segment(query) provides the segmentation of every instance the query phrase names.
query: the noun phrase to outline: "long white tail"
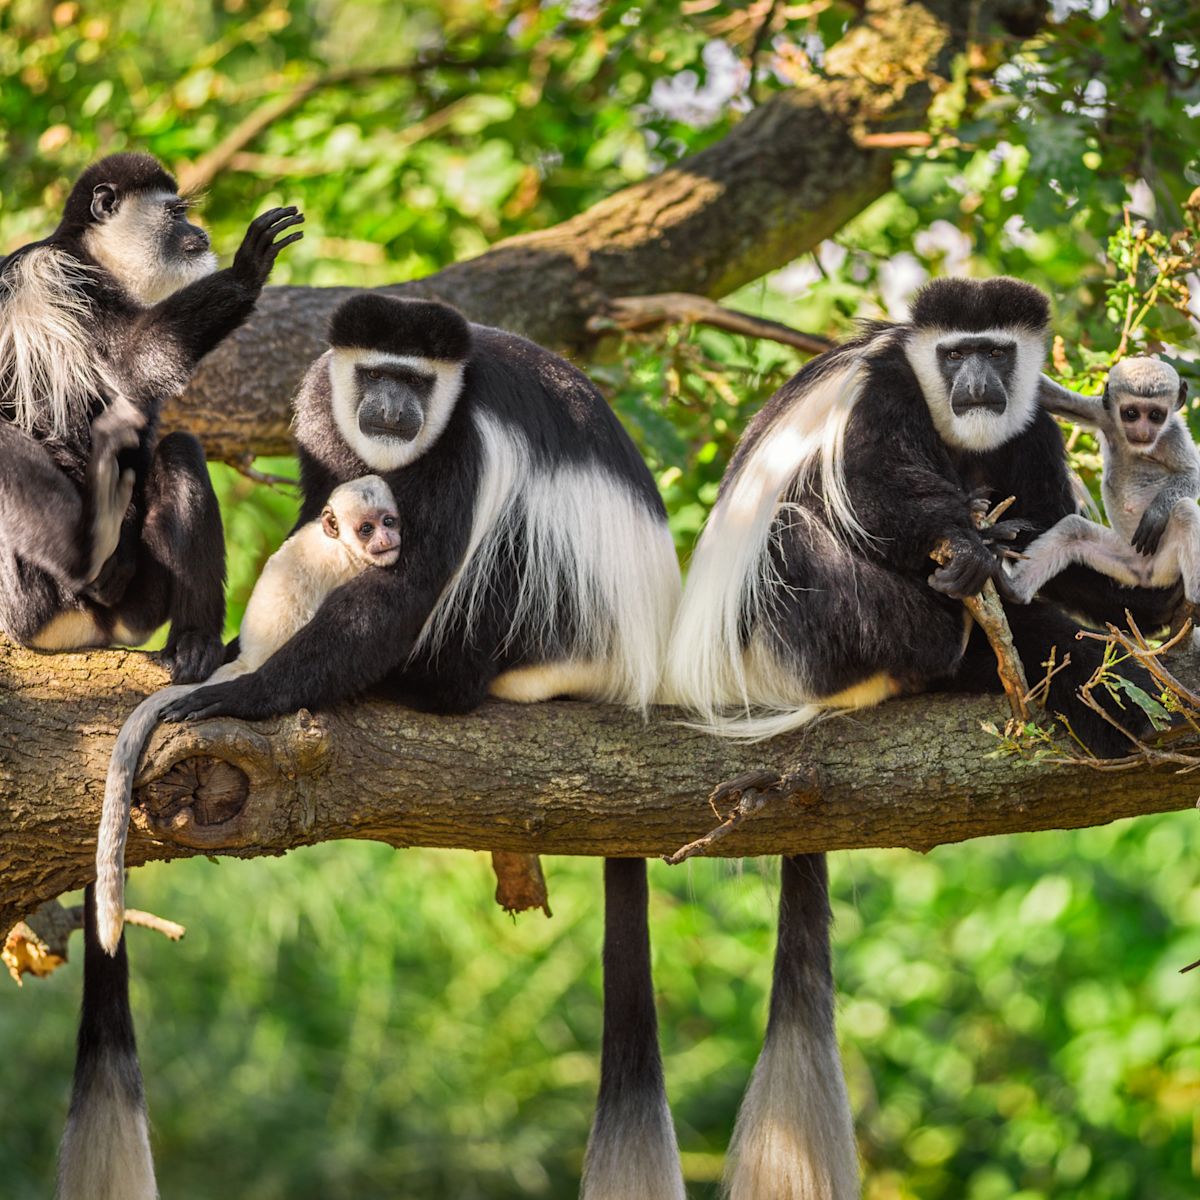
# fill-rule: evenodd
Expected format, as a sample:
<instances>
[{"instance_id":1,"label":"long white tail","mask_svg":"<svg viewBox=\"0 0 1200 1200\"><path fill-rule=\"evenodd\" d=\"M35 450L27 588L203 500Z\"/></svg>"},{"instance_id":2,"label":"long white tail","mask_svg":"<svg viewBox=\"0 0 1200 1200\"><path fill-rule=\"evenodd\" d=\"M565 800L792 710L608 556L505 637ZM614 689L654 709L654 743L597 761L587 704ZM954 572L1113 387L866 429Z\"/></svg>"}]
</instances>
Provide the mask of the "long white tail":
<instances>
[{"instance_id":1,"label":"long white tail","mask_svg":"<svg viewBox=\"0 0 1200 1200\"><path fill-rule=\"evenodd\" d=\"M143 700L126 720L118 736L109 762L96 853L96 888L98 935L100 944L109 955L115 955L122 934L124 921L124 860L131 805L133 782L144 745L155 727L166 704L176 697L191 691L195 685L173 685L159 690Z\"/></svg>"},{"instance_id":2,"label":"long white tail","mask_svg":"<svg viewBox=\"0 0 1200 1200\"><path fill-rule=\"evenodd\" d=\"M85 890L85 951L83 999L71 1106L59 1151L57 1200L157 1200L158 1193L149 1141L148 1120L128 998L128 966L123 939L118 938L118 952L113 957L103 952L95 936L95 895L92 885Z\"/></svg>"},{"instance_id":3,"label":"long white tail","mask_svg":"<svg viewBox=\"0 0 1200 1200\"><path fill-rule=\"evenodd\" d=\"M676 1138L667 1099L658 1041L650 959L645 860L637 859L606 859L605 864L604 1025L599 1098L584 1163L580 1200L684 1200L685 1193Z\"/></svg>"},{"instance_id":4,"label":"long white tail","mask_svg":"<svg viewBox=\"0 0 1200 1200\"><path fill-rule=\"evenodd\" d=\"M824 854L784 857L778 941L767 1035L739 1114L726 1168L725 1193L729 1200L856 1200L860 1195L859 1171L851 1113L837 1047L834 1023L834 994L829 945L830 915Z\"/></svg>"}]
</instances>

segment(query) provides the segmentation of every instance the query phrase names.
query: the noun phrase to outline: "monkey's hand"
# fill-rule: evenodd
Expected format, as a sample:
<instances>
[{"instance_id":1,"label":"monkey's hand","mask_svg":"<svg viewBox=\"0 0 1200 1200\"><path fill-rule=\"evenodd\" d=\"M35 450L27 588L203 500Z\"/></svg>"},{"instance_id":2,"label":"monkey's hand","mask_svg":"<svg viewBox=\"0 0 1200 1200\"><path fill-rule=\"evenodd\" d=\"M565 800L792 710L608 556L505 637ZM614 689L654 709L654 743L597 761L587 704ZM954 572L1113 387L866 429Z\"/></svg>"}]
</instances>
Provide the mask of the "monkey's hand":
<instances>
[{"instance_id":1,"label":"monkey's hand","mask_svg":"<svg viewBox=\"0 0 1200 1200\"><path fill-rule=\"evenodd\" d=\"M928 577L928 583L936 591L959 600L978 594L988 579L993 579L998 587L1007 586L999 560L993 551L979 538L956 532L945 538L949 544L950 558Z\"/></svg>"},{"instance_id":2,"label":"monkey's hand","mask_svg":"<svg viewBox=\"0 0 1200 1200\"><path fill-rule=\"evenodd\" d=\"M172 629L165 648L158 656L159 660L169 671L173 685L196 683L208 678L222 663L224 656L224 647L220 637L193 630L176 631Z\"/></svg>"},{"instance_id":3,"label":"monkey's hand","mask_svg":"<svg viewBox=\"0 0 1200 1200\"><path fill-rule=\"evenodd\" d=\"M231 271L239 282L257 291L266 283L276 258L283 248L301 239L304 233L297 231L278 241L273 240L280 232L304 222L304 217L295 206L270 209L252 221L232 263Z\"/></svg>"},{"instance_id":4,"label":"monkey's hand","mask_svg":"<svg viewBox=\"0 0 1200 1200\"><path fill-rule=\"evenodd\" d=\"M144 414L126 398L119 396L91 423L91 452L85 478L87 494L85 506L90 515L90 536L91 552L85 583L91 584L117 549L123 522L131 500L136 476L131 468L119 468L118 455L137 446L146 422Z\"/></svg>"},{"instance_id":5,"label":"monkey's hand","mask_svg":"<svg viewBox=\"0 0 1200 1200\"><path fill-rule=\"evenodd\" d=\"M201 687L170 702L162 711L160 719L167 722L191 721L223 716L245 719L258 719L276 714L259 696L252 675L226 682Z\"/></svg>"},{"instance_id":6,"label":"monkey's hand","mask_svg":"<svg viewBox=\"0 0 1200 1200\"><path fill-rule=\"evenodd\" d=\"M1157 498L1147 507L1140 520L1131 540L1132 547L1144 556L1151 557L1157 553L1171 515L1172 506Z\"/></svg>"},{"instance_id":7,"label":"monkey's hand","mask_svg":"<svg viewBox=\"0 0 1200 1200\"><path fill-rule=\"evenodd\" d=\"M994 543L1008 543L1014 541L1024 533L1032 531L1034 527L1031 523L1023 519L1000 520L999 522L979 530L982 541L996 552L998 548Z\"/></svg>"}]
</instances>

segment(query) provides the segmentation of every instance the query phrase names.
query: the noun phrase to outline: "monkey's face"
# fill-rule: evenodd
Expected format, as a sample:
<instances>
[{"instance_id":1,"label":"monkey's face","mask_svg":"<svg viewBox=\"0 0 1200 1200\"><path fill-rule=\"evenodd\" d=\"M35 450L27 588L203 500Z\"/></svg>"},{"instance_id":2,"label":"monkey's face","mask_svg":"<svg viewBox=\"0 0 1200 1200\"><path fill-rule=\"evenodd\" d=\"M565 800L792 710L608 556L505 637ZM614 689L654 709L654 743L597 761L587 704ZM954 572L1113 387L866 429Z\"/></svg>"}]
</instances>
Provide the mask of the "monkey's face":
<instances>
[{"instance_id":1,"label":"monkey's face","mask_svg":"<svg viewBox=\"0 0 1200 1200\"><path fill-rule=\"evenodd\" d=\"M1170 365L1148 357L1133 357L1121 361L1110 371L1104 394L1105 403L1130 450L1135 453L1148 454L1153 451L1174 412L1182 409L1187 393L1187 386Z\"/></svg>"},{"instance_id":2,"label":"monkey's face","mask_svg":"<svg viewBox=\"0 0 1200 1200\"><path fill-rule=\"evenodd\" d=\"M322 514L322 527L328 537L341 541L353 557L371 566L387 567L396 564L400 552L399 517L393 495L385 482L377 476L367 476L339 486L332 494Z\"/></svg>"},{"instance_id":3,"label":"monkey's face","mask_svg":"<svg viewBox=\"0 0 1200 1200\"><path fill-rule=\"evenodd\" d=\"M1136 453L1149 454L1154 448L1173 410L1166 397L1149 398L1122 391L1106 391L1106 399L1129 448Z\"/></svg>"},{"instance_id":4,"label":"monkey's face","mask_svg":"<svg viewBox=\"0 0 1200 1200\"><path fill-rule=\"evenodd\" d=\"M91 222L84 236L84 246L120 283L133 298L143 305L152 305L180 288L215 271L217 264L206 231L188 220L189 202L167 191L122 192L115 184L100 184L93 190Z\"/></svg>"},{"instance_id":5,"label":"monkey's face","mask_svg":"<svg viewBox=\"0 0 1200 1200\"><path fill-rule=\"evenodd\" d=\"M1036 412L1036 387L1043 356L1041 339L1021 330L994 329L976 333L941 331L918 331L905 350L917 376L938 432L949 445L973 451L993 450L1021 432Z\"/></svg>"},{"instance_id":6,"label":"monkey's face","mask_svg":"<svg viewBox=\"0 0 1200 1200\"><path fill-rule=\"evenodd\" d=\"M334 418L342 437L367 466L378 471L393 471L415 460L431 446L446 425L461 387L462 363L354 349L331 351L331 380Z\"/></svg>"}]
</instances>

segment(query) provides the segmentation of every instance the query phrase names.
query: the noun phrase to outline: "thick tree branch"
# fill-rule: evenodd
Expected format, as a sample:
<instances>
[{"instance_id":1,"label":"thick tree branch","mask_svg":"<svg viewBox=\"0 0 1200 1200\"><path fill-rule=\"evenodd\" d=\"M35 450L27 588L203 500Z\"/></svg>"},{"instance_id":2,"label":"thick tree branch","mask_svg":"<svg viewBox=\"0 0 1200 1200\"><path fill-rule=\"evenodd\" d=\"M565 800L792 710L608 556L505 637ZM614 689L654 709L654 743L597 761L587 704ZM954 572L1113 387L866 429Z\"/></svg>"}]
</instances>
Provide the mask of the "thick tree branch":
<instances>
[{"instance_id":1,"label":"thick tree branch","mask_svg":"<svg viewBox=\"0 0 1200 1200\"><path fill-rule=\"evenodd\" d=\"M923 696L823 722L801 734L749 747L685 729L668 709L646 721L617 708L565 702L530 706L490 703L471 717L437 718L372 701L253 724L224 720L164 728L154 736L139 779L129 864L215 852L250 858L336 838L365 838L405 846L461 847L522 853L661 856L709 833L717 822L708 800L715 785L753 771L804 782L754 811L706 849L723 857L887 845L919 849L989 834L1101 824L1122 817L1192 807L1200 787L1195 776L1147 766L1113 774L989 755L999 743L980 729L980 721L1004 721L1000 697ZM39 904L90 879L107 761L120 723L141 697L166 677L142 655L116 651L45 657L0 643L0 930L5 930ZM1172 664L1190 686L1200 677L1200 663Z\"/></svg>"},{"instance_id":2,"label":"thick tree branch","mask_svg":"<svg viewBox=\"0 0 1200 1200\"><path fill-rule=\"evenodd\" d=\"M986 44L995 47L999 23L1032 33L1045 10L1041 0L868 0L856 25L827 55L823 70L750 113L727 137L652 178L624 190L554 228L509 239L474 260L458 263L428 278L387 289L396 294L435 296L456 304L474 320L510 328L556 348L569 350L588 341L587 322L610 298L676 291L718 298L811 250L889 188L897 145L879 143L879 135L922 130L932 93L949 74L952 58L971 42L978 61ZM210 456L233 462L248 453L289 453L289 401L305 369L321 350L327 315L351 289L268 288L252 321L204 362L184 398L167 416L167 424L192 429L204 440Z\"/></svg>"}]
</instances>

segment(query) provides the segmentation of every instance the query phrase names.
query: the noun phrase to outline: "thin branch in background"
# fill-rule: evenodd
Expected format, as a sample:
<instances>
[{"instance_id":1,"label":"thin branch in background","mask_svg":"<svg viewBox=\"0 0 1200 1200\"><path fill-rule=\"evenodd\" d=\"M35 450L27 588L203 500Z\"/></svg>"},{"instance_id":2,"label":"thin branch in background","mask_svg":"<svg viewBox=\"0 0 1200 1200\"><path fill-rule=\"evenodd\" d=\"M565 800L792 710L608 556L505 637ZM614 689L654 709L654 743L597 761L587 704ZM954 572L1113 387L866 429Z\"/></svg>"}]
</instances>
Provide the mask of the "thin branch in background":
<instances>
[{"instance_id":1,"label":"thin branch in background","mask_svg":"<svg viewBox=\"0 0 1200 1200\"><path fill-rule=\"evenodd\" d=\"M729 309L703 296L687 293L662 293L653 295L620 297L607 300L603 310L587 320L588 332L599 335L618 329L636 331L664 324L706 325L751 337L775 341L811 354L819 354L833 347L834 343L826 338L800 331L783 323Z\"/></svg>"},{"instance_id":2,"label":"thin branch in background","mask_svg":"<svg viewBox=\"0 0 1200 1200\"><path fill-rule=\"evenodd\" d=\"M748 55L749 81L750 96L756 103L761 102L762 96L757 86L756 72L759 56L765 47L771 34L779 0L770 0L767 10L755 33Z\"/></svg>"},{"instance_id":3,"label":"thin branch in background","mask_svg":"<svg viewBox=\"0 0 1200 1200\"><path fill-rule=\"evenodd\" d=\"M503 65L509 61L509 56L493 54L464 59L449 53L439 53L405 63L336 69L301 81L284 94L265 101L234 127L215 148L179 170L180 192L190 194L208 187L219 174L230 166L231 162L273 124L298 109L316 92L333 87L352 85L379 79L412 77L434 70L471 70Z\"/></svg>"},{"instance_id":4,"label":"thin branch in background","mask_svg":"<svg viewBox=\"0 0 1200 1200\"><path fill-rule=\"evenodd\" d=\"M294 489L298 487L298 481L294 478L262 472L253 466L254 454L247 454L227 463L241 474L254 482L268 486L277 490L284 489Z\"/></svg>"}]
</instances>

